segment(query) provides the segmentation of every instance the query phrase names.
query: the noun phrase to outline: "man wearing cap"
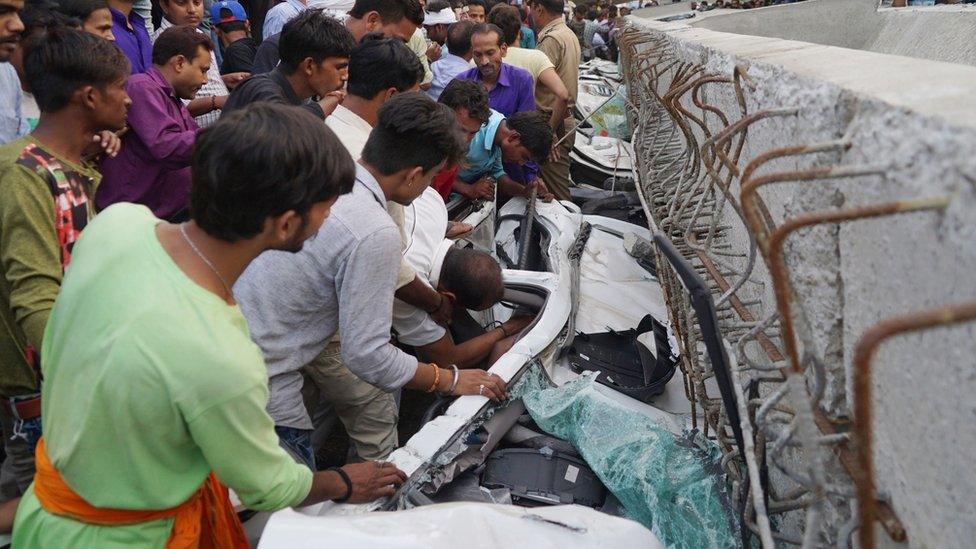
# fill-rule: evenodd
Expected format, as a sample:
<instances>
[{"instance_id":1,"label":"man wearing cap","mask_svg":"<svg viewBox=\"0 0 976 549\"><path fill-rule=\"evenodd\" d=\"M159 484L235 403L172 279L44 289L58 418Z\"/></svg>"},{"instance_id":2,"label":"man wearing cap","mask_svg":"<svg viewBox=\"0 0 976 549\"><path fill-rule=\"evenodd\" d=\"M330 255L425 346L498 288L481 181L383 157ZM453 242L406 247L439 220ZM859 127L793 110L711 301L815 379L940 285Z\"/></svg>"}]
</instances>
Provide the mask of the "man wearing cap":
<instances>
[{"instance_id":1,"label":"man wearing cap","mask_svg":"<svg viewBox=\"0 0 976 549\"><path fill-rule=\"evenodd\" d=\"M443 47L447 39L448 27L458 21L452 8L445 0L434 0L428 4L425 12L424 27L429 40Z\"/></svg>"},{"instance_id":2,"label":"man wearing cap","mask_svg":"<svg viewBox=\"0 0 976 549\"><path fill-rule=\"evenodd\" d=\"M223 49L223 61L220 67L221 75L242 72L251 74L254 57L259 44L250 36L250 23L247 15L242 5L234 0L223 0L213 4L211 8L211 20L215 23L216 33Z\"/></svg>"}]
</instances>

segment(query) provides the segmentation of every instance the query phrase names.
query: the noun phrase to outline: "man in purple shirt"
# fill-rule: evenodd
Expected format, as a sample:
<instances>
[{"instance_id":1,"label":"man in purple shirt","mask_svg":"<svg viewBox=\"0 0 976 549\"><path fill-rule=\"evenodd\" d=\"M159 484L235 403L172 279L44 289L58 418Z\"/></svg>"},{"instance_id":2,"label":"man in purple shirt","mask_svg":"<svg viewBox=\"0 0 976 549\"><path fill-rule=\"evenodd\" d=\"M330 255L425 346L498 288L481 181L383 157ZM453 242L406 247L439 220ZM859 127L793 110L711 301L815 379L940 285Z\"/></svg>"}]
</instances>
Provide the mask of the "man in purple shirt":
<instances>
[{"instance_id":1,"label":"man in purple shirt","mask_svg":"<svg viewBox=\"0 0 976 549\"><path fill-rule=\"evenodd\" d=\"M494 24L480 24L474 28L471 40L471 51L476 67L460 74L455 78L474 80L482 84L488 92L489 104L490 108L508 117L518 112L537 110L534 96L535 82L530 72L502 62L508 47L502 30ZM505 173L516 182L527 185L537 178L539 167L535 162L531 161L521 164L504 162Z\"/></svg>"},{"instance_id":2,"label":"man in purple shirt","mask_svg":"<svg viewBox=\"0 0 976 549\"><path fill-rule=\"evenodd\" d=\"M475 27L471 39L471 54L476 67L457 75L456 79L471 79L480 82L488 93L490 107L508 117L517 112L536 110L534 95L535 84L531 73L523 69L503 63L503 58L507 50L502 31L494 24L482 24Z\"/></svg>"},{"instance_id":3,"label":"man in purple shirt","mask_svg":"<svg viewBox=\"0 0 976 549\"><path fill-rule=\"evenodd\" d=\"M189 26L174 26L160 34L153 47L152 66L144 73L131 77L125 87L133 102L128 114L129 131L124 135L122 148L116 157L103 160L101 167L103 178L96 194L96 207L101 210L116 202L133 202L148 206L156 217L175 222L187 219L187 203L191 180L190 164L196 133L200 129L181 100L191 100L207 80L213 44L206 35Z\"/></svg>"},{"instance_id":4,"label":"man in purple shirt","mask_svg":"<svg viewBox=\"0 0 976 549\"><path fill-rule=\"evenodd\" d=\"M123 52L130 61L131 69L131 74L139 74L147 71L152 65L152 43L149 36L144 19L134 11L134 0L107 0L111 12L113 24L112 31L116 44Z\"/></svg>"}]
</instances>

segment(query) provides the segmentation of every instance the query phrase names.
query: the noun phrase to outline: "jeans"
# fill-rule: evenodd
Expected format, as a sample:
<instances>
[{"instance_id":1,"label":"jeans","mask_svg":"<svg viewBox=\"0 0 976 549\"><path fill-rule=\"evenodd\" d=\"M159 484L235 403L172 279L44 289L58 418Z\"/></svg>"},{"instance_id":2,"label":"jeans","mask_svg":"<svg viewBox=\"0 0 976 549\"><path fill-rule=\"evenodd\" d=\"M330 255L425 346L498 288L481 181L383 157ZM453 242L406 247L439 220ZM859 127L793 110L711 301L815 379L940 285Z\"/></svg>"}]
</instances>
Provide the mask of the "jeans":
<instances>
[{"instance_id":1,"label":"jeans","mask_svg":"<svg viewBox=\"0 0 976 549\"><path fill-rule=\"evenodd\" d=\"M2 427L3 444L6 456L0 468L0 501L4 501L21 496L33 480L34 472L34 456L37 444L42 434L42 418L39 417L24 421L16 419L5 409L0 414L0 423Z\"/></svg>"},{"instance_id":2,"label":"jeans","mask_svg":"<svg viewBox=\"0 0 976 549\"><path fill-rule=\"evenodd\" d=\"M314 454L312 448L311 436L312 431L308 430L276 425L275 431L279 438L279 443L289 454L296 461L309 467L312 471L316 471Z\"/></svg>"},{"instance_id":3,"label":"jeans","mask_svg":"<svg viewBox=\"0 0 976 549\"><path fill-rule=\"evenodd\" d=\"M25 442L29 451L30 455L34 455L36 450L37 444L42 435L42 424L41 417L37 417L29 420L16 421L14 425L14 437L21 437Z\"/></svg>"}]
</instances>

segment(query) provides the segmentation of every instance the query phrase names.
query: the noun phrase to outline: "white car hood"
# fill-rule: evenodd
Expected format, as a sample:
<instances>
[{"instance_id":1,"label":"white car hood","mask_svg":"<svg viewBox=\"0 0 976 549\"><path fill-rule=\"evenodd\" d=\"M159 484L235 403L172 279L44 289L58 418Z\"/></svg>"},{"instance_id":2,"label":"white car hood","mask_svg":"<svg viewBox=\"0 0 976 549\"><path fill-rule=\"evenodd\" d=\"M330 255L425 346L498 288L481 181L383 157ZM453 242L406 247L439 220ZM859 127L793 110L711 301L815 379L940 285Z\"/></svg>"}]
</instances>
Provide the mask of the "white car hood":
<instances>
[{"instance_id":1,"label":"white car hood","mask_svg":"<svg viewBox=\"0 0 976 549\"><path fill-rule=\"evenodd\" d=\"M589 508L573 505L534 508L478 503L447 503L394 512L376 512L359 516L312 517L290 510L279 511L267 527L258 549L296 549L320 547L407 549L502 548L530 547L559 549L620 547L663 548L659 540L648 530L636 522L607 515Z\"/></svg>"}]
</instances>

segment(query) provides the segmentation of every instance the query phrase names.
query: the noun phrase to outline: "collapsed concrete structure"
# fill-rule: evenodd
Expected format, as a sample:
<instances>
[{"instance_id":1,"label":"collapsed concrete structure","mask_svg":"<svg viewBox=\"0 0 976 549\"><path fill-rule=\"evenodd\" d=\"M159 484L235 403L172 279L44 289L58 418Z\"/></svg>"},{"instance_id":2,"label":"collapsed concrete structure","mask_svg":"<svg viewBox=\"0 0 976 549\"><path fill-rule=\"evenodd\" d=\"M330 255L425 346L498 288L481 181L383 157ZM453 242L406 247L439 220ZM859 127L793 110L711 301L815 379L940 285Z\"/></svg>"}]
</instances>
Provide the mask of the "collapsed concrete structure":
<instances>
[{"instance_id":1,"label":"collapsed concrete structure","mask_svg":"<svg viewBox=\"0 0 976 549\"><path fill-rule=\"evenodd\" d=\"M719 10L672 22L655 21L655 8L637 12L619 39L633 129L637 176L649 215L711 283L721 331L738 366L733 372L747 443L738 453L705 355L680 284L661 276L669 292L672 321L685 345L687 390L705 410L707 429L719 431L746 523L764 544L847 545L857 538L883 546L904 542L911 546L962 547L976 539L976 472L969 455L976 447L976 328L976 323L953 322L976 314L971 304L976 291L976 9L958 6L898 10L878 7L874 0L810 0L803 3L739 12ZM942 307L949 308L921 321L949 325L881 339L873 361L863 335L884 319ZM858 500L875 525L858 530Z\"/></svg>"}]
</instances>

